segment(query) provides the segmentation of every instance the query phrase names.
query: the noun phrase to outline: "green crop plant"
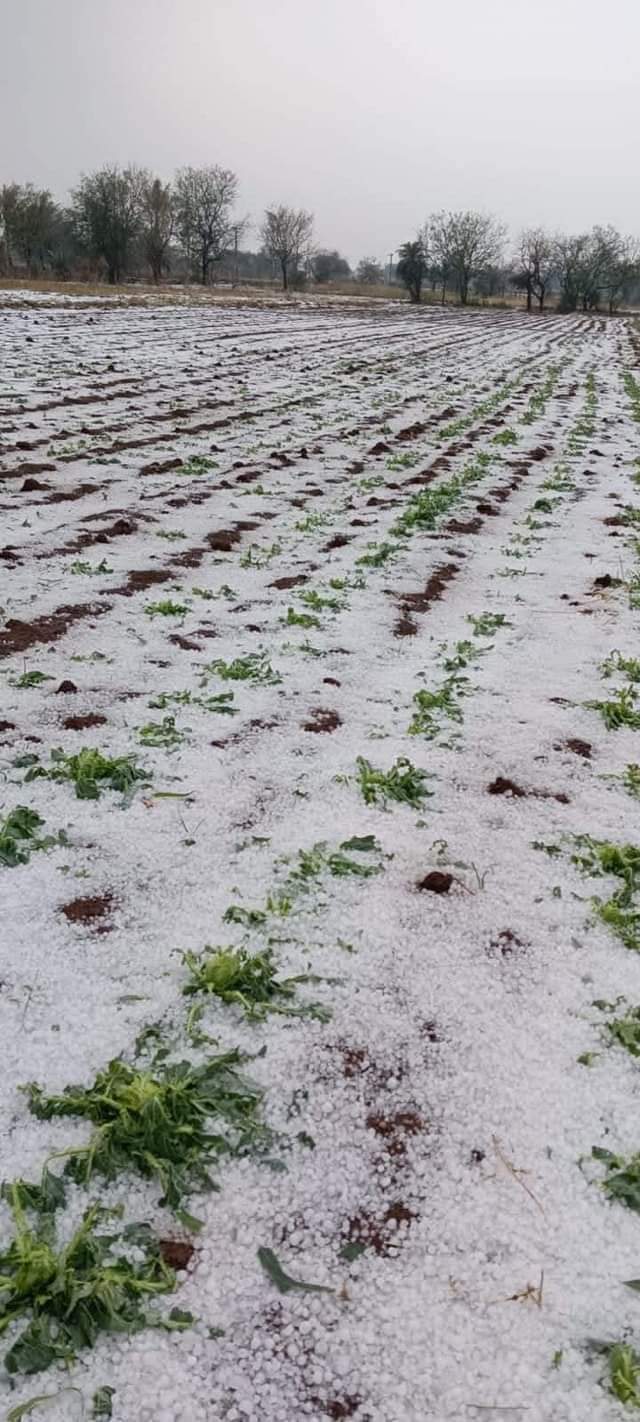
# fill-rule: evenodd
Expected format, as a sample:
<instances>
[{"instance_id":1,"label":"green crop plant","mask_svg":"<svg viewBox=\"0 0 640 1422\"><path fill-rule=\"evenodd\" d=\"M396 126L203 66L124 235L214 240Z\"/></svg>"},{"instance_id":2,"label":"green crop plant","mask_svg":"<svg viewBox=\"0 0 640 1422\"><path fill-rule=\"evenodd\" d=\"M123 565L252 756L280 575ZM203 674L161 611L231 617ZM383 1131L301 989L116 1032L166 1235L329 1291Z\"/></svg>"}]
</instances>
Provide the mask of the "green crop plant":
<instances>
[{"instance_id":1,"label":"green crop plant","mask_svg":"<svg viewBox=\"0 0 640 1422\"><path fill-rule=\"evenodd\" d=\"M41 1212L37 1224L30 1226L21 1189L9 1186L6 1192L13 1218L14 1234L8 1246L0 1254L0 1333L16 1322L28 1320L3 1359L8 1375L37 1373L56 1363L71 1364L82 1349L93 1347L101 1333L133 1333L159 1321L149 1317L146 1306L152 1297L174 1290L175 1272L166 1264L148 1225L133 1224L114 1232L113 1212L92 1204L67 1244L56 1249L53 1215ZM106 1232L96 1227L111 1219ZM137 1262L130 1259L134 1248Z\"/></svg>"},{"instance_id":2,"label":"green crop plant","mask_svg":"<svg viewBox=\"0 0 640 1422\"><path fill-rule=\"evenodd\" d=\"M185 741L185 733L175 726L175 716L169 715L163 718L161 722L150 722L138 728L138 735L142 745L152 747L173 748Z\"/></svg>"},{"instance_id":3,"label":"green crop plant","mask_svg":"<svg viewBox=\"0 0 640 1422\"><path fill-rule=\"evenodd\" d=\"M87 747L76 754L67 755L60 749L52 749L50 766L31 766L24 780L29 781L38 778L45 778L55 782L70 782L74 785L78 799L98 799L103 790L108 789L130 796L137 784L149 779L148 775L136 762L134 757L130 755L113 758L106 756L98 749Z\"/></svg>"},{"instance_id":4,"label":"green crop plant","mask_svg":"<svg viewBox=\"0 0 640 1422\"><path fill-rule=\"evenodd\" d=\"M432 793L426 787L426 781L429 777L428 773L414 766L408 758L399 756L389 771L383 771L372 766L370 762L363 757L358 757L356 762L357 770L356 779L365 803L370 805L380 803L384 806L389 802L406 804L416 808L421 808L426 797L430 797Z\"/></svg>"},{"instance_id":5,"label":"green crop plant","mask_svg":"<svg viewBox=\"0 0 640 1422\"><path fill-rule=\"evenodd\" d=\"M226 1004L239 1006L248 1019L262 1021L270 1012L287 1016L310 1017L327 1022L331 1015L330 1010L317 1003L295 1004L297 985L315 980L309 974L303 974L283 979L278 978L272 951L268 949L253 954L241 947L233 948L206 949L203 954L186 953L183 960L190 974L189 980L183 990L186 995L203 994L213 995Z\"/></svg>"},{"instance_id":6,"label":"green crop plant","mask_svg":"<svg viewBox=\"0 0 640 1422\"><path fill-rule=\"evenodd\" d=\"M165 617L174 616L184 616L188 611L188 605L184 603L180 603L169 599L166 599L152 603L145 604L144 610L147 615L151 617L161 616Z\"/></svg>"},{"instance_id":7,"label":"green crop plant","mask_svg":"<svg viewBox=\"0 0 640 1422\"><path fill-rule=\"evenodd\" d=\"M153 1070L141 1070L115 1058L88 1086L68 1086L61 1095L48 1095L34 1082L25 1088L32 1113L41 1120L72 1116L89 1120L94 1128L87 1145L65 1150L65 1172L76 1182L87 1185L96 1173L109 1181L130 1170L160 1182L163 1203L180 1212L185 1193L214 1188L208 1167L221 1156L245 1154L265 1143L268 1134L259 1117L260 1089L236 1070L243 1059L237 1048L195 1066L187 1062L160 1064Z\"/></svg>"},{"instance_id":8,"label":"green crop plant","mask_svg":"<svg viewBox=\"0 0 640 1422\"><path fill-rule=\"evenodd\" d=\"M629 729L640 729L640 712L637 708L636 701L636 695L631 686L626 686L612 693L608 699L593 699L584 703L585 708L597 711L604 721L607 730L616 730L623 726Z\"/></svg>"},{"instance_id":9,"label":"green crop plant","mask_svg":"<svg viewBox=\"0 0 640 1422\"><path fill-rule=\"evenodd\" d=\"M57 835L42 836L37 832L45 825L42 817L35 811L25 806L17 806L0 821L0 866L13 867L27 863L32 852L66 844L66 836L62 831Z\"/></svg>"}]
</instances>

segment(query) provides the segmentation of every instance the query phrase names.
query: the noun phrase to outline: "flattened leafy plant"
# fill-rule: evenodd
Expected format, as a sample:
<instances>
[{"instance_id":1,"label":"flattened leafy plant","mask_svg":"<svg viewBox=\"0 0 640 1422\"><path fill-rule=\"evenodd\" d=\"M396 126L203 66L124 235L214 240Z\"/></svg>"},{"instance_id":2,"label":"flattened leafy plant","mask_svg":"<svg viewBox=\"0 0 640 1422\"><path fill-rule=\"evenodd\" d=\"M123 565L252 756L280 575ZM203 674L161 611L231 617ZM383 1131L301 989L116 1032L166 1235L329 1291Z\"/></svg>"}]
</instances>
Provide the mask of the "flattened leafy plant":
<instances>
[{"instance_id":1,"label":"flattened leafy plant","mask_svg":"<svg viewBox=\"0 0 640 1422\"><path fill-rule=\"evenodd\" d=\"M270 1013L288 1016L309 1017L325 1022L331 1018L331 1011L318 1002L295 1004L296 990L299 984L318 981L312 974L302 974L282 979L278 977L272 951L268 949L254 954L241 947L236 949L232 948L206 949L202 956L187 951L183 960L191 976L183 990L185 995L204 994L215 996L224 1003L241 1007L248 1019L262 1021Z\"/></svg>"}]
</instances>

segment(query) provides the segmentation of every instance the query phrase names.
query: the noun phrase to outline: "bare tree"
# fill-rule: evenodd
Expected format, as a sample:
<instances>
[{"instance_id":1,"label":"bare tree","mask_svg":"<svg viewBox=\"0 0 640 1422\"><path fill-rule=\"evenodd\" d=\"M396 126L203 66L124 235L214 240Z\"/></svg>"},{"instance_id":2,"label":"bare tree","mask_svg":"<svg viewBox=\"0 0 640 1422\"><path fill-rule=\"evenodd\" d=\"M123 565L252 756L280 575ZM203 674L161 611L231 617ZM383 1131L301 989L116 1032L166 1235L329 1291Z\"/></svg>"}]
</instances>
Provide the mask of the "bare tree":
<instances>
[{"instance_id":1,"label":"bare tree","mask_svg":"<svg viewBox=\"0 0 640 1422\"><path fill-rule=\"evenodd\" d=\"M175 197L176 225L184 251L203 285L207 284L212 266L232 244L232 209L237 194L238 180L232 171L213 166L199 169L188 167L181 168L176 175L174 187Z\"/></svg>"},{"instance_id":2,"label":"bare tree","mask_svg":"<svg viewBox=\"0 0 640 1422\"><path fill-rule=\"evenodd\" d=\"M312 261L312 268L314 280L320 284L333 280L349 279L352 275L349 263L337 250L320 249L314 255Z\"/></svg>"},{"instance_id":3,"label":"bare tree","mask_svg":"<svg viewBox=\"0 0 640 1422\"><path fill-rule=\"evenodd\" d=\"M172 189L170 184L164 185L158 177L147 183L144 193L142 223L142 235L145 255L150 268L154 283L159 284L163 274L169 269L169 251L174 229L175 213Z\"/></svg>"},{"instance_id":4,"label":"bare tree","mask_svg":"<svg viewBox=\"0 0 640 1422\"><path fill-rule=\"evenodd\" d=\"M443 301L446 287L447 275L451 275L455 281L461 304L467 305L471 280L487 267L500 265L505 235L505 228L496 218L490 215L468 210L436 214L428 220L427 227L431 249L442 273Z\"/></svg>"},{"instance_id":5,"label":"bare tree","mask_svg":"<svg viewBox=\"0 0 640 1422\"><path fill-rule=\"evenodd\" d=\"M150 177L144 170L131 166L122 170L116 166L108 166L82 177L79 186L72 194L74 211L78 229L89 251L106 262L109 283L114 284L121 281L126 274L132 243L140 235L145 191Z\"/></svg>"},{"instance_id":6,"label":"bare tree","mask_svg":"<svg viewBox=\"0 0 640 1422\"><path fill-rule=\"evenodd\" d=\"M313 226L313 215L303 209L297 210L281 205L265 211L265 219L261 228L261 238L264 250L280 264L283 290L288 289L291 270L296 271L302 259L310 254Z\"/></svg>"},{"instance_id":7,"label":"bare tree","mask_svg":"<svg viewBox=\"0 0 640 1422\"><path fill-rule=\"evenodd\" d=\"M422 286L427 270L427 255L422 237L420 236L414 240L404 243L399 250L399 260L396 268L397 273L408 292L412 303L420 303Z\"/></svg>"},{"instance_id":8,"label":"bare tree","mask_svg":"<svg viewBox=\"0 0 640 1422\"><path fill-rule=\"evenodd\" d=\"M384 273L382 265L373 257L363 257L360 261L356 270L356 280L360 283L370 285L374 285L381 284L384 280Z\"/></svg>"},{"instance_id":9,"label":"bare tree","mask_svg":"<svg viewBox=\"0 0 640 1422\"><path fill-rule=\"evenodd\" d=\"M433 283L437 281L441 289L441 303L445 305L447 285L452 270L454 247L453 216L442 211L431 216L425 224L422 235L423 241L430 254L430 267Z\"/></svg>"},{"instance_id":10,"label":"bare tree","mask_svg":"<svg viewBox=\"0 0 640 1422\"><path fill-rule=\"evenodd\" d=\"M539 310L543 311L545 298L555 269L554 248L552 240L541 227L524 230L520 235L514 260L514 267L512 281L518 290L525 291L526 295L527 312L532 310L532 299L535 294L538 301Z\"/></svg>"}]
</instances>

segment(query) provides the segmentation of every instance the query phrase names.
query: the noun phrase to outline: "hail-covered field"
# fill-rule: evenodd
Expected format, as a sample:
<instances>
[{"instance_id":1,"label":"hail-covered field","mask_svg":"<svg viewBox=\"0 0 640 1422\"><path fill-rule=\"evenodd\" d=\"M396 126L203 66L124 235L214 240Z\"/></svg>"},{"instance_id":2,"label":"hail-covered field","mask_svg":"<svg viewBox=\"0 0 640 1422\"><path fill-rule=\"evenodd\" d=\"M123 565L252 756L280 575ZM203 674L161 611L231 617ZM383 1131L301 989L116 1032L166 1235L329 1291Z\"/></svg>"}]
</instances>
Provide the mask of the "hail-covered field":
<instances>
[{"instance_id":1,"label":"hail-covered field","mask_svg":"<svg viewBox=\"0 0 640 1422\"><path fill-rule=\"evenodd\" d=\"M1 963L0 1406L15 1420L30 1399L51 1395L47 1416L139 1422L271 1422L351 1418L358 1422L612 1422L640 1397L640 1302L627 1282L640 1273L640 1124L635 1112L640 1034L640 850L636 825L640 778L639 558L640 349L632 321L374 307L61 307L34 304L2 309L0 393Z\"/></svg>"}]
</instances>

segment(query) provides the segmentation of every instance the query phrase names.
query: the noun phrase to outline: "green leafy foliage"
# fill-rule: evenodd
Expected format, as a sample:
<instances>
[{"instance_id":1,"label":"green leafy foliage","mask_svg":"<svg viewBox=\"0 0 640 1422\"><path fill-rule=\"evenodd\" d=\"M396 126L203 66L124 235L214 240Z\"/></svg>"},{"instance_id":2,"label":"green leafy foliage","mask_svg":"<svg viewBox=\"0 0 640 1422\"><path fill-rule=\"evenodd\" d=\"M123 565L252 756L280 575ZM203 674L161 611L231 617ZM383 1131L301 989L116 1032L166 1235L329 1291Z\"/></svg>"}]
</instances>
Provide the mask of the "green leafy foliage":
<instances>
[{"instance_id":1,"label":"green leafy foliage","mask_svg":"<svg viewBox=\"0 0 640 1422\"><path fill-rule=\"evenodd\" d=\"M640 1408L640 1357L631 1345L621 1343L612 1344L608 1351L609 1380L612 1392L619 1401L626 1405L630 1405L636 1408Z\"/></svg>"},{"instance_id":2,"label":"green leafy foliage","mask_svg":"<svg viewBox=\"0 0 640 1422\"><path fill-rule=\"evenodd\" d=\"M381 803L385 806L389 801L406 804L416 808L422 807L424 800L432 794L426 787L426 781L429 777L428 773L414 766L407 757L398 757L391 769L386 772L373 767L369 761L359 756L356 763L357 769L357 782L366 804Z\"/></svg>"},{"instance_id":3,"label":"green leafy foliage","mask_svg":"<svg viewBox=\"0 0 640 1422\"><path fill-rule=\"evenodd\" d=\"M25 806L16 806L0 823L0 865L11 867L27 863L32 852L49 848L66 843L66 835L61 831L58 835L42 836L37 833L44 824L42 817L35 811Z\"/></svg>"},{"instance_id":4,"label":"green leafy foliage","mask_svg":"<svg viewBox=\"0 0 640 1422\"><path fill-rule=\"evenodd\" d=\"M183 463L175 472L183 477L199 477L211 470L218 468L218 463L209 457L195 455Z\"/></svg>"},{"instance_id":5,"label":"green leafy foliage","mask_svg":"<svg viewBox=\"0 0 640 1422\"><path fill-rule=\"evenodd\" d=\"M174 601L170 599L165 599L159 601L146 604L144 608L145 613L151 617L161 616L165 617L174 616L184 616L188 611L188 605Z\"/></svg>"},{"instance_id":6,"label":"green leafy foliage","mask_svg":"<svg viewBox=\"0 0 640 1422\"><path fill-rule=\"evenodd\" d=\"M267 1134L259 1119L260 1089L239 1074L237 1067L243 1059L236 1048L195 1067L187 1062L160 1065L156 1070L140 1070L118 1059L112 1060L89 1087L70 1086L60 1095L47 1096L34 1082L25 1087L32 1112L41 1120L70 1116L88 1119L95 1128L87 1145L66 1152L66 1174L85 1185L96 1174L112 1180L124 1171L136 1171L145 1177L159 1180L163 1192L162 1201L177 1211L186 1192L193 1190L215 1188L207 1170L212 1161L225 1154L244 1154L264 1140Z\"/></svg>"},{"instance_id":7,"label":"green leafy foliage","mask_svg":"<svg viewBox=\"0 0 640 1422\"><path fill-rule=\"evenodd\" d=\"M94 565L87 561L77 560L72 563L69 568L70 573L76 575L88 575L93 576L113 573L114 569L109 566L106 559L102 559L99 564Z\"/></svg>"},{"instance_id":8,"label":"green leafy foliage","mask_svg":"<svg viewBox=\"0 0 640 1422\"><path fill-rule=\"evenodd\" d=\"M401 544L385 541L380 544L374 543L370 544L366 553L357 558L356 564L363 567L378 568L393 560L401 550Z\"/></svg>"},{"instance_id":9,"label":"green leafy foliage","mask_svg":"<svg viewBox=\"0 0 640 1422\"><path fill-rule=\"evenodd\" d=\"M292 607L288 607L286 619L280 619L287 625L300 626L304 628L319 628L321 625L319 618L312 614L306 613L298 612Z\"/></svg>"},{"instance_id":10,"label":"green leafy foliage","mask_svg":"<svg viewBox=\"0 0 640 1422\"><path fill-rule=\"evenodd\" d=\"M205 665L202 670L207 674L217 675L225 680L240 681L247 681L258 684L279 684L282 679L279 673L272 668L265 652L247 654L247 656L228 662L221 659L217 659Z\"/></svg>"},{"instance_id":11,"label":"green leafy foliage","mask_svg":"<svg viewBox=\"0 0 640 1422\"><path fill-rule=\"evenodd\" d=\"M592 1157L605 1166L606 1174L602 1187L610 1198L624 1204L635 1212L640 1212L640 1153L627 1159L600 1147L592 1147Z\"/></svg>"},{"instance_id":12,"label":"green leafy foliage","mask_svg":"<svg viewBox=\"0 0 640 1422\"><path fill-rule=\"evenodd\" d=\"M337 612L343 609L345 604L343 599L336 597L326 596L313 589L302 589L299 594L299 598L305 605L310 607L316 611L321 611L325 610Z\"/></svg>"},{"instance_id":13,"label":"green leafy foliage","mask_svg":"<svg viewBox=\"0 0 640 1422\"><path fill-rule=\"evenodd\" d=\"M164 709L171 705L186 705L195 706L212 713L230 715L236 714L237 708L233 705L234 699L234 692L224 692L217 695L203 696L185 690L171 693L159 693L148 702L150 709Z\"/></svg>"},{"instance_id":14,"label":"green leafy foliage","mask_svg":"<svg viewBox=\"0 0 640 1422\"><path fill-rule=\"evenodd\" d=\"M392 531L395 535L406 535L423 530L428 531L433 529L436 525L462 497L467 488L483 478L491 457L485 453L479 453L474 462L463 469L460 474L454 476L448 481L421 490L409 500L407 507L393 526Z\"/></svg>"},{"instance_id":15,"label":"green leafy foliage","mask_svg":"<svg viewBox=\"0 0 640 1422\"><path fill-rule=\"evenodd\" d=\"M416 710L408 729L408 734L421 736L431 740L439 733L441 718L461 723L463 719L463 715L459 700L464 693L463 684L467 679L456 676L449 677L438 691L431 692L425 689L414 692L413 700Z\"/></svg>"},{"instance_id":16,"label":"green leafy foliage","mask_svg":"<svg viewBox=\"0 0 640 1422\"><path fill-rule=\"evenodd\" d=\"M176 1276L164 1261L148 1226L136 1225L125 1227L120 1234L99 1232L96 1227L110 1215L95 1203L86 1211L81 1224L65 1247L56 1250L50 1219L31 1227L17 1191L11 1202L15 1233L9 1245L0 1255L0 1333L14 1322L27 1318L27 1324L5 1355L5 1366L9 1374L40 1372L56 1362L70 1363L84 1347L92 1347L101 1332L136 1332L148 1324L145 1304L150 1297L174 1290ZM126 1254L132 1244L143 1259L132 1264Z\"/></svg>"},{"instance_id":17,"label":"green leafy foliage","mask_svg":"<svg viewBox=\"0 0 640 1422\"><path fill-rule=\"evenodd\" d=\"M516 432L508 428L498 432L493 438L492 443L502 446L514 445L519 440Z\"/></svg>"},{"instance_id":18,"label":"green leafy foliage","mask_svg":"<svg viewBox=\"0 0 640 1422\"><path fill-rule=\"evenodd\" d=\"M629 683L636 684L640 683L640 659L632 657L627 657L615 648L601 666L602 675L606 679L615 674L623 675Z\"/></svg>"},{"instance_id":19,"label":"green leafy foliage","mask_svg":"<svg viewBox=\"0 0 640 1422\"><path fill-rule=\"evenodd\" d=\"M640 1057L640 1006L628 1010L624 1016L615 1017L609 1020L604 1024L606 1030L612 1039L619 1045L623 1047L634 1057Z\"/></svg>"},{"instance_id":20,"label":"green leafy foliage","mask_svg":"<svg viewBox=\"0 0 640 1422\"><path fill-rule=\"evenodd\" d=\"M107 1385L101 1387L94 1393L92 1401L92 1419L110 1419L113 1415L113 1407L112 1400L115 1395L115 1389Z\"/></svg>"},{"instance_id":21,"label":"green leafy foliage","mask_svg":"<svg viewBox=\"0 0 640 1422\"><path fill-rule=\"evenodd\" d=\"M244 948L222 948L214 950L207 948L202 956L187 952L183 960L191 976L182 992L188 995L203 993L216 996L225 1003L241 1007L248 1019L263 1020L270 1013L291 1016L309 1016L322 1021L329 1021L331 1011L316 1003L296 1005L294 1001L298 984L314 980L306 974L279 980L272 952L268 949L253 955Z\"/></svg>"},{"instance_id":22,"label":"green leafy foliage","mask_svg":"<svg viewBox=\"0 0 640 1422\"><path fill-rule=\"evenodd\" d=\"M10 678L9 683L11 686L22 689L27 689L32 688L54 679L53 677L38 670L26 671L16 678Z\"/></svg>"},{"instance_id":23,"label":"green leafy foliage","mask_svg":"<svg viewBox=\"0 0 640 1422\"><path fill-rule=\"evenodd\" d=\"M99 749L86 747L76 754L67 755L60 748L51 752L51 763L49 767L35 766L30 769L25 778L26 782L43 777L55 782L71 782L74 786L79 799L98 799L103 790L109 789L127 796L132 793L139 782L148 781L149 777L131 755L113 758L104 755Z\"/></svg>"},{"instance_id":24,"label":"green leafy foliage","mask_svg":"<svg viewBox=\"0 0 640 1422\"><path fill-rule=\"evenodd\" d=\"M258 1258L262 1268L277 1288L280 1293L286 1293L293 1291L312 1293L334 1294L335 1290L326 1286L322 1286L297 1280L287 1275L272 1249L261 1246L258 1250Z\"/></svg>"},{"instance_id":25,"label":"green leafy foliage","mask_svg":"<svg viewBox=\"0 0 640 1422\"><path fill-rule=\"evenodd\" d=\"M601 716L608 730L616 730L623 726L629 729L640 729L640 712L636 705L636 696L631 686L626 686L613 693L609 699L604 700L596 699L585 702L585 708L597 711Z\"/></svg>"},{"instance_id":26,"label":"green leafy foliage","mask_svg":"<svg viewBox=\"0 0 640 1422\"><path fill-rule=\"evenodd\" d=\"M473 631L473 635L477 637L491 637L499 629L506 626L508 627L512 625L504 614L485 611L478 615L467 615L466 621L471 624Z\"/></svg>"},{"instance_id":27,"label":"green leafy foliage","mask_svg":"<svg viewBox=\"0 0 640 1422\"><path fill-rule=\"evenodd\" d=\"M148 722L137 730L141 744L152 747L172 748L185 741L185 733L176 727L174 714L163 717L162 722Z\"/></svg>"}]
</instances>

